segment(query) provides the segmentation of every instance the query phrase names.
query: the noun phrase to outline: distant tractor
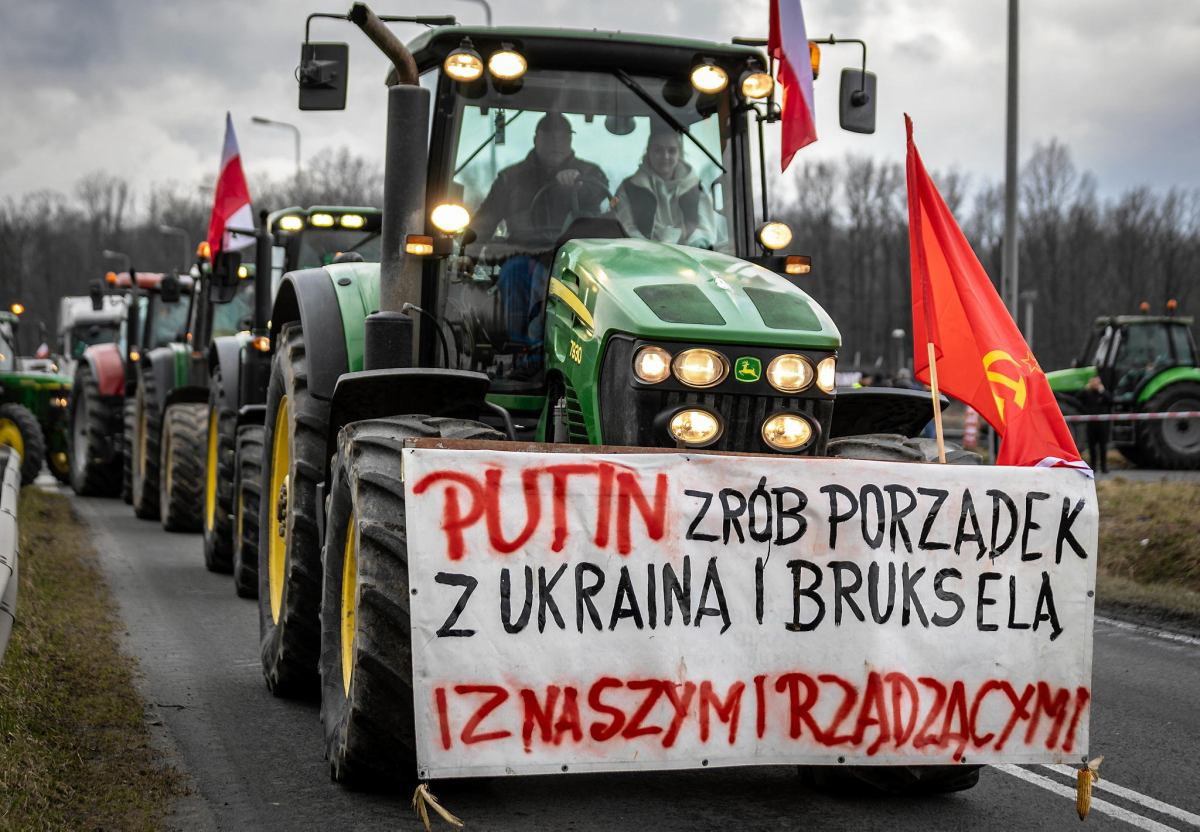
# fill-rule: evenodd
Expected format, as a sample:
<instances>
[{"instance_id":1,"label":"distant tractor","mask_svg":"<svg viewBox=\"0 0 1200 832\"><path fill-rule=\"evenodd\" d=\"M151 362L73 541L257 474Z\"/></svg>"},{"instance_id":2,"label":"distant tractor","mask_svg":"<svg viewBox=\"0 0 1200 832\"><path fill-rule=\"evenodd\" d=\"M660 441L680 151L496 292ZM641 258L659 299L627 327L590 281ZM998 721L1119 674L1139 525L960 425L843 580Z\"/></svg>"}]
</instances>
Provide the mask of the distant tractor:
<instances>
[{"instance_id":1,"label":"distant tractor","mask_svg":"<svg viewBox=\"0 0 1200 832\"><path fill-rule=\"evenodd\" d=\"M1046 373L1065 415L1080 413L1078 394L1093 376L1098 376L1113 398L1113 414L1132 414L1200 411L1200 368L1191 328L1192 317L1176 316L1129 315L1097 318L1085 347L1074 367ZM1113 421L1111 439L1115 447L1135 465L1168 469L1200 469L1200 419L1184 417L1136 421ZM1075 425L1078 445L1082 434L1081 426Z\"/></svg>"},{"instance_id":2,"label":"distant tractor","mask_svg":"<svg viewBox=\"0 0 1200 832\"><path fill-rule=\"evenodd\" d=\"M375 207L315 206L310 208L291 207L265 214L257 231L254 264L249 267L254 283L254 318L250 326L233 335L216 335L208 348L209 370L206 469L203 528L205 565L214 572L232 571L237 595L252 598L258 593L258 475L262 462L263 417L271 363L269 323L273 298L283 275L299 269L318 268L339 261L379 262L381 247L381 211ZM225 268L214 263L212 291L220 303L235 289L239 264Z\"/></svg>"},{"instance_id":3,"label":"distant tractor","mask_svg":"<svg viewBox=\"0 0 1200 832\"><path fill-rule=\"evenodd\" d=\"M136 284L127 273L109 273L105 283L93 286L92 307L103 310L115 302L120 305L121 321L117 340L89 345L77 361L69 416L71 428L70 477L73 490L80 495L119 496L131 502L134 465L132 439L138 399L138 367L143 352L182 337L186 326L187 305L181 302L181 294L191 290L191 277L135 272Z\"/></svg>"},{"instance_id":4,"label":"distant tractor","mask_svg":"<svg viewBox=\"0 0 1200 832\"><path fill-rule=\"evenodd\" d=\"M121 330L125 315L125 302L123 298L113 295L104 295L99 309L94 308L94 303L89 296L68 296L60 299L57 338L55 346L60 372L73 378L77 362L88 348L94 345L119 342L121 335Z\"/></svg>"},{"instance_id":5,"label":"distant tractor","mask_svg":"<svg viewBox=\"0 0 1200 832\"><path fill-rule=\"evenodd\" d=\"M9 312L0 312L0 445L14 448L21 456L21 482L26 485L34 480L45 462L59 481L65 481L69 471L67 455L68 432L66 415L71 386L71 377L42 371L30 371L17 353L16 329L19 323L18 315Z\"/></svg>"}]
</instances>

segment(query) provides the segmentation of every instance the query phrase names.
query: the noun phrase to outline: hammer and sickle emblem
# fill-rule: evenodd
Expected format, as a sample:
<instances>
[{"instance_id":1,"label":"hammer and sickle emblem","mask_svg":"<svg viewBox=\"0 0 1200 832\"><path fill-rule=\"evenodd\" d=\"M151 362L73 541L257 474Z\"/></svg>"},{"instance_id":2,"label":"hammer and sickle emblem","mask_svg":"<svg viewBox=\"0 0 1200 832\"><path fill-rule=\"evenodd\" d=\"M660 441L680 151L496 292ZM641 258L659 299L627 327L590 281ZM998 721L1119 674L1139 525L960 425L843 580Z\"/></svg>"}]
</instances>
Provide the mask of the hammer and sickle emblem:
<instances>
[{"instance_id":1,"label":"hammer and sickle emblem","mask_svg":"<svg viewBox=\"0 0 1200 832\"><path fill-rule=\"evenodd\" d=\"M985 355L982 362L988 381L992 388L992 393L1000 418L1006 421L1005 412L1006 400L999 395L999 387L1003 387L1013 391L1012 402L1019 408L1023 409L1027 396L1027 390L1024 375L1021 370L1021 364L1005 351L1001 350L992 350ZM1000 362L1007 362L1015 367L1015 374L1011 376L991 369L992 365Z\"/></svg>"}]
</instances>

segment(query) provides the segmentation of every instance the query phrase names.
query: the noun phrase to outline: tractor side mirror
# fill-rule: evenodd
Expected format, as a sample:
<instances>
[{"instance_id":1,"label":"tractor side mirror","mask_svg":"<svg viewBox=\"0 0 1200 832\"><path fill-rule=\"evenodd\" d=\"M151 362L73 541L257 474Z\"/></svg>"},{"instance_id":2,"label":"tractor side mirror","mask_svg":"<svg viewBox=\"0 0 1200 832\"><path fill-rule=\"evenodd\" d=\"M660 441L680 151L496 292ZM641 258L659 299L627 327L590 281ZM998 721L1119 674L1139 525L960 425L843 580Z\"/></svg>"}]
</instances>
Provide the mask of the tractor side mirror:
<instances>
[{"instance_id":1,"label":"tractor side mirror","mask_svg":"<svg viewBox=\"0 0 1200 832\"><path fill-rule=\"evenodd\" d=\"M877 90L877 79L874 73L845 67L841 74L839 92L839 116L840 126L845 130L858 133L870 134L875 132Z\"/></svg>"},{"instance_id":2,"label":"tractor side mirror","mask_svg":"<svg viewBox=\"0 0 1200 832\"><path fill-rule=\"evenodd\" d=\"M213 263L211 276L209 284L209 300L214 303L229 303L236 294L239 278L239 272L242 268L242 257L240 251L223 251L218 254Z\"/></svg>"},{"instance_id":3,"label":"tractor side mirror","mask_svg":"<svg viewBox=\"0 0 1200 832\"><path fill-rule=\"evenodd\" d=\"M99 282L92 282L89 287L89 294L93 310L98 312L103 310L103 289Z\"/></svg>"},{"instance_id":4,"label":"tractor side mirror","mask_svg":"<svg viewBox=\"0 0 1200 832\"><path fill-rule=\"evenodd\" d=\"M296 74L299 84L299 110L345 110L348 73L348 45L344 43L319 43L307 42L302 44L300 64Z\"/></svg>"},{"instance_id":5,"label":"tractor side mirror","mask_svg":"<svg viewBox=\"0 0 1200 832\"><path fill-rule=\"evenodd\" d=\"M164 303L171 304L176 303L180 300L182 293L181 282L177 275L170 274L165 276L160 280L159 291L160 300Z\"/></svg>"}]
</instances>

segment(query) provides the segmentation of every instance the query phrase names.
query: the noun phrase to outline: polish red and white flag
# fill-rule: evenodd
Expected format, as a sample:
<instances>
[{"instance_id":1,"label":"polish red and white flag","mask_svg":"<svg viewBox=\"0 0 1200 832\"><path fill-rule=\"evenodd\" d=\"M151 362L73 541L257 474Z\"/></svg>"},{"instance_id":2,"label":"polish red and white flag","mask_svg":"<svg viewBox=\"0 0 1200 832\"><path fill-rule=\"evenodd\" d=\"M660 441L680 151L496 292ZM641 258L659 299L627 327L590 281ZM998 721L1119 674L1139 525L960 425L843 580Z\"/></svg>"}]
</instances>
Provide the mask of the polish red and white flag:
<instances>
[{"instance_id":1,"label":"polish red and white flag","mask_svg":"<svg viewBox=\"0 0 1200 832\"><path fill-rule=\"evenodd\" d=\"M250 195L244 174L231 116L227 111L225 135L221 163L214 193L214 198L207 238L213 257L221 250L236 250L252 244L256 238L247 234L240 234L227 230L233 228L249 230L255 228Z\"/></svg>"}]
</instances>

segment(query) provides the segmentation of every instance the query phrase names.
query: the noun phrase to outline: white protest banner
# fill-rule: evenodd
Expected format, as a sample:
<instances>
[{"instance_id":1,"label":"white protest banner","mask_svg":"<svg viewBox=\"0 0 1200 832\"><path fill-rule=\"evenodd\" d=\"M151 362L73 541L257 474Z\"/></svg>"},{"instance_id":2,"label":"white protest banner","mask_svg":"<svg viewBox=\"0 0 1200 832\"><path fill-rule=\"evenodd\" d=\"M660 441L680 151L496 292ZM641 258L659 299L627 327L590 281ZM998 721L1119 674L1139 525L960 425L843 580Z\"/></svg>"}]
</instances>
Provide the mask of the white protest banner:
<instances>
[{"instance_id":1,"label":"white protest banner","mask_svg":"<svg viewBox=\"0 0 1200 832\"><path fill-rule=\"evenodd\" d=\"M1098 516L1093 482L1076 471L675 453L534 453L409 447L404 452L418 770L423 778L788 763L911 764L1078 762L1087 755Z\"/></svg>"}]
</instances>

